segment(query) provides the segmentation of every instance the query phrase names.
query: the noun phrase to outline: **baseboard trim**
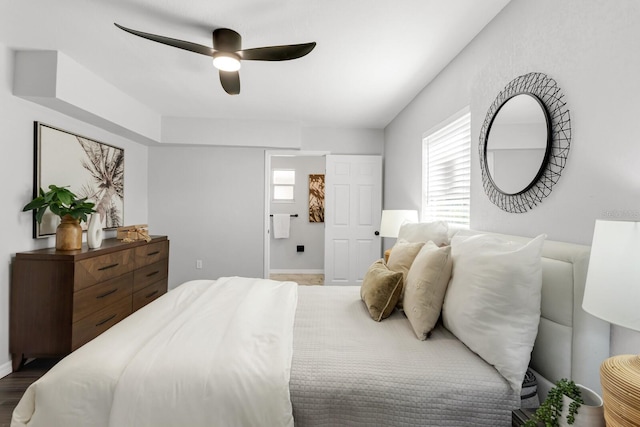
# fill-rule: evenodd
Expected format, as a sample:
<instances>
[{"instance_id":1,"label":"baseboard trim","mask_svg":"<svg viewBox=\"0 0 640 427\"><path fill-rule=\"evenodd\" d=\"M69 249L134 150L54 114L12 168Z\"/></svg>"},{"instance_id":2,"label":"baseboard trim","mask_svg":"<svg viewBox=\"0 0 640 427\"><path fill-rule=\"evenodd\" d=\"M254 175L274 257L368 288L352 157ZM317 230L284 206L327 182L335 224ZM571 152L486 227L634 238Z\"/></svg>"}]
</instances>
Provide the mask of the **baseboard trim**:
<instances>
[{"instance_id":1,"label":"baseboard trim","mask_svg":"<svg viewBox=\"0 0 640 427\"><path fill-rule=\"evenodd\" d=\"M13 362L9 361L1 365L0 366L0 378L3 378L8 375L12 373L12 363Z\"/></svg>"},{"instance_id":2,"label":"baseboard trim","mask_svg":"<svg viewBox=\"0 0 640 427\"><path fill-rule=\"evenodd\" d=\"M269 269L269 274L324 274L324 270L322 269L271 269L270 271Z\"/></svg>"}]
</instances>

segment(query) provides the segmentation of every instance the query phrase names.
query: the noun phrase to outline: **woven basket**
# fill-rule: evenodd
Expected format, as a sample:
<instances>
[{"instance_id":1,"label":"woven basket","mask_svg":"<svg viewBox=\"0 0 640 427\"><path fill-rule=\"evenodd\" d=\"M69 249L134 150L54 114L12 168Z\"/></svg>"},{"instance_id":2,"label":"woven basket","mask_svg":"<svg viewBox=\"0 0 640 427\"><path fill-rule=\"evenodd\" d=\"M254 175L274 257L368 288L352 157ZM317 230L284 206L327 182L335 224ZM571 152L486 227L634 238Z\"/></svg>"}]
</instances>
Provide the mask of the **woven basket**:
<instances>
[{"instance_id":1,"label":"woven basket","mask_svg":"<svg viewBox=\"0 0 640 427\"><path fill-rule=\"evenodd\" d=\"M601 381L603 391L604 409L605 419L608 427L617 427L640 426L640 356L636 355L622 355L609 358L603 362L600 369Z\"/></svg>"}]
</instances>

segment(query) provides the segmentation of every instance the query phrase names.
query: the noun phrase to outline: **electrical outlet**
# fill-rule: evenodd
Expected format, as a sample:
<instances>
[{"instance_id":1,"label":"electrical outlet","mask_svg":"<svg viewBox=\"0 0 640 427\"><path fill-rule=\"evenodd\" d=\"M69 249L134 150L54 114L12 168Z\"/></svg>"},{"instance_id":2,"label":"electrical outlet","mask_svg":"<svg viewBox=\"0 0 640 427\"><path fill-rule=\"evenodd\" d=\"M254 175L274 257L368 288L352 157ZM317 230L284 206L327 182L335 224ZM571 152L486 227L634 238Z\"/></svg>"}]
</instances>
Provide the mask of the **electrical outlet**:
<instances>
[{"instance_id":1,"label":"electrical outlet","mask_svg":"<svg viewBox=\"0 0 640 427\"><path fill-rule=\"evenodd\" d=\"M196 269L202 269L202 260L196 260Z\"/></svg>"}]
</instances>

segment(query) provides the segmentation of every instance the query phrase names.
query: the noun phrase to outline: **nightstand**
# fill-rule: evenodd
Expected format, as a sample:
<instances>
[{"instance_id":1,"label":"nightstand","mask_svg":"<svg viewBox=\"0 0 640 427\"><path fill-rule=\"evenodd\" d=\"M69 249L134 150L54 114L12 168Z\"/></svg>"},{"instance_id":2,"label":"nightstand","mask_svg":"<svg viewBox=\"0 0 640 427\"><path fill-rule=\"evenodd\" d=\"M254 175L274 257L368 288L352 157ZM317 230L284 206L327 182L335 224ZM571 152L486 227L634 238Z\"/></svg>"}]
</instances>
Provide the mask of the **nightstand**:
<instances>
[{"instance_id":1,"label":"nightstand","mask_svg":"<svg viewBox=\"0 0 640 427\"><path fill-rule=\"evenodd\" d=\"M526 421L532 418L533 414L535 413L535 409L523 408L512 411L512 427L519 427L524 425ZM538 427L539 426L545 427L543 423L538 423Z\"/></svg>"}]
</instances>

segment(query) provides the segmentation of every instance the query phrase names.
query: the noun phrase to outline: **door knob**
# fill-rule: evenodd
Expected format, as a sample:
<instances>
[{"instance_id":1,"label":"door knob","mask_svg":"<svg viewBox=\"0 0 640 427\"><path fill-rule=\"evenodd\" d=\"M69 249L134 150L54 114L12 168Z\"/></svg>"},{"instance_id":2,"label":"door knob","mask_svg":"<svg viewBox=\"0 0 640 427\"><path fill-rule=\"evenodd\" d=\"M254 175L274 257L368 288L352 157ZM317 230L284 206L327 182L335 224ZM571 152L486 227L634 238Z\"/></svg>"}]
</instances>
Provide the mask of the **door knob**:
<instances>
[{"instance_id":1,"label":"door knob","mask_svg":"<svg viewBox=\"0 0 640 427\"><path fill-rule=\"evenodd\" d=\"M379 231L375 231L374 233L377 237L380 233Z\"/></svg>"}]
</instances>

